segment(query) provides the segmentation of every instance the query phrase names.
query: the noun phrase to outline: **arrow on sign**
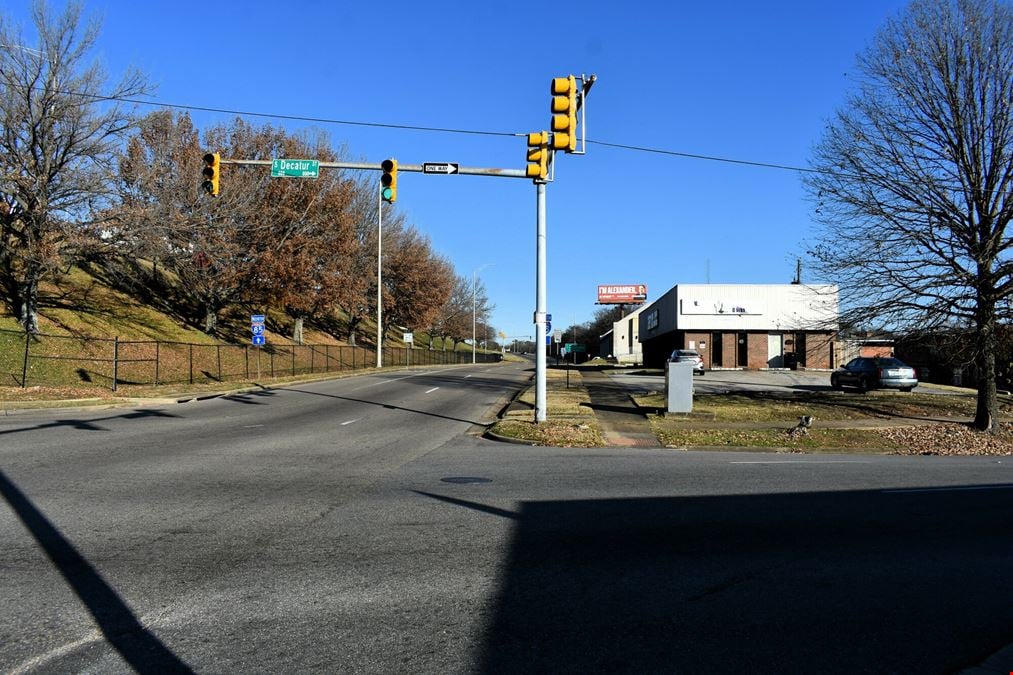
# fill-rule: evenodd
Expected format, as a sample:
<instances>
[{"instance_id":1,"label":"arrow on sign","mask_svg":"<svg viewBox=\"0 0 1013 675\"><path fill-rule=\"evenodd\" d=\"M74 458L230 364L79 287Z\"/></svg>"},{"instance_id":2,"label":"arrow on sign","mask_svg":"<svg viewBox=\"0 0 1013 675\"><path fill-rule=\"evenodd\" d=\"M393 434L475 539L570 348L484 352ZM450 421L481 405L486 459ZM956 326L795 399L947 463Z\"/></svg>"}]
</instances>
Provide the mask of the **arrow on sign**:
<instances>
[{"instance_id":1,"label":"arrow on sign","mask_svg":"<svg viewBox=\"0 0 1013 675\"><path fill-rule=\"evenodd\" d=\"M423 163L423 174L444 174L448 175L457 173L459 169L459 163Z\"/></svg>"}]
</instances>

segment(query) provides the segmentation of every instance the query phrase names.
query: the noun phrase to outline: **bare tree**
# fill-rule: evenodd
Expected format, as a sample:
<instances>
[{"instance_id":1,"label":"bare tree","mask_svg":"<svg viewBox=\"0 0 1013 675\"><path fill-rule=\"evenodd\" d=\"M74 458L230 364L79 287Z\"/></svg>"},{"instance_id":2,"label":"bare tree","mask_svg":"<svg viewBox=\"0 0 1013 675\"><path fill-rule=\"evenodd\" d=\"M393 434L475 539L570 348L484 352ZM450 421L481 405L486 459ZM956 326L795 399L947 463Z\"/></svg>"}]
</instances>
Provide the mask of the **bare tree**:
<instances>
[{"instance_id":1,"label":"bare tree","mask_svg":"<svg viewBox=\"0 0 1013 675\"><path fill-rule=\"evenodd\" d=\"M820 273L841 286L842 323L860 325L876 320L880 327L902 331L961 327L972 336L979 380L975 428L994 430L999 416L996 395L996 330L999 322L1010 317L1008 299L1013 289L1013 262L1006 228L1013 214L1013 9L994 0L915 0L906 11L885 25L869 49L859 59L860 85L829 125L814 153L813 170L804 181L816 205L816 217L825 227L811 253Z\"/></svg>"},{"instance_id":2,"label":"bare tree","mask_svg":"<svg viewBox=\"0 0 1013 675\"><path fill-rule=\"evenodd\" d=\"M450 296L454 278L453 269L449 262L435 255L427 238L412 227L384 232L383 291L383 335L387 334L391 327L398 325L410 328L430 326L433 318Z\"/></svg>"},{"instance_id":3,"label":"bare tree","mask_svg":"<svg viewBox=\"0 0 1013 675\"><path fill-rule=\"evenodd\" d=\"M193 323L201 322L206 333L216 333L219 311L242 298L249 288L260 288L255 282L261 255L278 240L274 212L265 206L269 179L263 171L232 170L224 173L220 196L214 199L200 189L203 150L198 135L187 114L176 116L166 110L150 114L140 123L138 134L131 138L120 161L120 204L116 211L116 238L132 248L134 253L161 261L176 277L175 289ZM220 151L223 157L270 158L283 141L284 134L269 127L255 128L238 119L229 126L217 126L206 131L203 145Z\"/></svg>"},{"instance_id":4,"label":"bare tree","mask_svg":"<svg viewBox=\"0 0 1013 675\"><path fill-rule=\"evenodd\" d=\"M459 274L454 280L449 297L436 314L430 327L430 335L441 337L442 349L446 352L448 343L453 339L458 342L471 332L471 325L473 294L474 289L470 278ZM483 289L483 306L485 303L485 294Z\"/></svg>"},{"instance_id":5,"label":"bare tree","mask_svg":"<svg viewBox=\"0 0 1013 675\"><path fill-rule=\"evenodd\" d=\"M39 282L68 261L100 224L96 219L111 191L115 154L132 121L127 109L116 100L141 95L147 90L142 76L129 71L117 85L107 88L106 75L96 62L87 62L99 32L96 22L82 27L81 5L71 1L60 16L51 16L41 0L32 7L37 40L30 48L21 31L0 15L0 285L4 298L27 331L37 332Z\"/></svg>"}]
</instances>

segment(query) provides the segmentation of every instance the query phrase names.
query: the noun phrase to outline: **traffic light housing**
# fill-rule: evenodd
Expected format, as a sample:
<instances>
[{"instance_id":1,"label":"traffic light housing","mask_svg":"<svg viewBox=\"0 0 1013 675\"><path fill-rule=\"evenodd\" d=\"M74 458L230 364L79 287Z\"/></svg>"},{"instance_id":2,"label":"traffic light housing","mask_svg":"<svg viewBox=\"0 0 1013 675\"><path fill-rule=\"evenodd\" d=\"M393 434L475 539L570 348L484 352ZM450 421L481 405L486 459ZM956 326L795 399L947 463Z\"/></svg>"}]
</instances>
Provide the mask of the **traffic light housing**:
<instances>
[{"instance_id":1,"label":"traffic light housing","mask_svg":"<svg viewBox=\"0 0 1013 675\"><path fill-rule=\"evenodd\" d=\"M577 87L575 77L571 75L567 77L553 78L551 85L552 101L551 108L552 114L553 148L567 152L575 152L577 147Z\"/></svg>"},{"instance_id":2,"label":"traffic light housing","mask_svg":"<svg viewBox=\"0 0 1013 675\"><path fill-rule=\"evenodd\" d=\"M394 203L396 199L397 189L397 161L393 159L386 159L381 164L381 168L383 172L381 178L381 197L385 203Z\"/></svg>"},{"instance_id":3,"label":"traffic light housing","mask_svg":"<svg viewBox=\"0 0 1013 675\"><path fill-rule=\"evenodd\" d=\"M539 179L546 179L548 171L548 160L549 152L548 132L542 131L543 132L529 133L527 143L528 147L527 154L527 162L526 173L527 177Z\"/></svg>"},{"instance_id":4,"label":"traffic light housing","mask_svg":"<svg viewBox=\"0 0 1013 675\"><path fill-rule=\"evenodd\" d=\"M220 175L220 153L208 153L203 156L204 166L202 173L204 180L202 184L203 189L210 195L215 196L219 195Z\"/></svg>"}]
</instances>

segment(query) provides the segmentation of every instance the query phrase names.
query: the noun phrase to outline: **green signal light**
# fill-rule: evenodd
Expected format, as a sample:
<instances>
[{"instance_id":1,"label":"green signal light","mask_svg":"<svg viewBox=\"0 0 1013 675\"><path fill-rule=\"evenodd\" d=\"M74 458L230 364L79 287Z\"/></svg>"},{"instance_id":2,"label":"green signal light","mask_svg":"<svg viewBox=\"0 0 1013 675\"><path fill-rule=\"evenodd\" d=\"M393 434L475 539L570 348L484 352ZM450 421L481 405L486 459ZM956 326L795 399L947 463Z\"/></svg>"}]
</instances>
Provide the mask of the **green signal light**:
<instances>
[{"instance_id":1,"label":"green signal light","mask_svg":"<svg viewBox=\"0 0 1013 675\"><path fill-rule=\"evenodd\" d=\"M394 193L391 187L384 187L381 194L383 199L389 202L392 198Z\"/></svg>"}]
</instances>

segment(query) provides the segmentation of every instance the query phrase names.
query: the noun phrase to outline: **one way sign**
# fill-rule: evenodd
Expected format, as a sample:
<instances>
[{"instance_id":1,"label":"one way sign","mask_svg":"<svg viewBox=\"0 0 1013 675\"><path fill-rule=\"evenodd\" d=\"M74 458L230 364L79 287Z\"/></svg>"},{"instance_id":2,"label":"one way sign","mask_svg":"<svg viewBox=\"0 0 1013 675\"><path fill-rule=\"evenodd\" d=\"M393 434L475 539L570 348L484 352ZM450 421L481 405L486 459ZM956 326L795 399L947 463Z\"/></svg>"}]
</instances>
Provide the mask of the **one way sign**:
<instances>
[{"instance_id":1,"label":"one way sign","mask_svg":"<svg viewBox=\"0 0 1013 675\"><path fill-rule=\"evenodd\" d=\"M443 174L448 175L457 173L459 169L459 163L423 163L423 174Z\"/></svg>"}]
</instances>

